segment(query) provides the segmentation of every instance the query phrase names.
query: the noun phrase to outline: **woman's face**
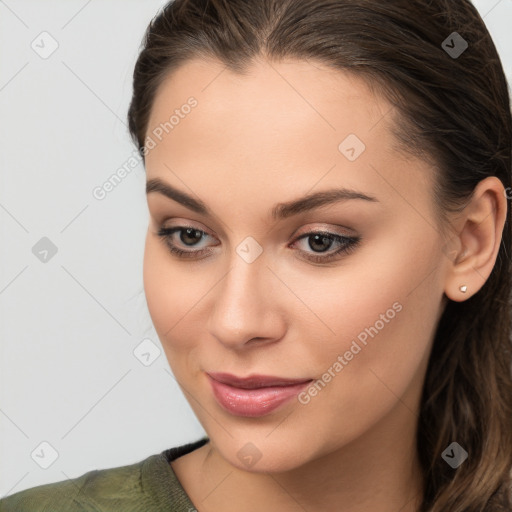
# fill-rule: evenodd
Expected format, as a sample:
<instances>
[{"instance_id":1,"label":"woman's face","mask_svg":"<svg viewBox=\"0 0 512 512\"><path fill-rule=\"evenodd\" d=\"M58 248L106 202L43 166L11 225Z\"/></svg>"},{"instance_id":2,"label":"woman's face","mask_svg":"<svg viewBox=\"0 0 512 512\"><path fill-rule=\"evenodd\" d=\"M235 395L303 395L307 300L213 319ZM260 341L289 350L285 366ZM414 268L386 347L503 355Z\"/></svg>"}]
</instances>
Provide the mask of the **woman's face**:
<instances>
[{"instance_id":1,"label":"woman's face","mask_svg":"<svg viewBox=\"0 0 512 512\"><path fill-rule=\"evenodd\" d=\"M396 151L390 129L395 110L383 99L373 95L361 79L303 61L255 62L245 76L232 73L214 61L189 61L164 82L155 99L148 128L147 181L158 180L204 206L204 212L155 190L148 193L150 220L145 246L144 285L150 314L173 372L191 406L217 450L230 464L255 471L284 471L347 446L377 428L392 430L399 441L415 427L420 394L434 331L443 303L444 279L447 263L435 221L432 188L433 171L428 165ZM223 372L242 377L256 374L314 381L275 409L249 416L245 407L229 412L216 399L207 373ZM343 189L359 192L358 196L328 194L295 208L281 206L323 192ZM244 463L244 450L262 458L253 467ZM159 229L185 227L164 237L158 235ZM188 253L182 257L170 252L168 244Z\"/></svg>"}]
</instances>

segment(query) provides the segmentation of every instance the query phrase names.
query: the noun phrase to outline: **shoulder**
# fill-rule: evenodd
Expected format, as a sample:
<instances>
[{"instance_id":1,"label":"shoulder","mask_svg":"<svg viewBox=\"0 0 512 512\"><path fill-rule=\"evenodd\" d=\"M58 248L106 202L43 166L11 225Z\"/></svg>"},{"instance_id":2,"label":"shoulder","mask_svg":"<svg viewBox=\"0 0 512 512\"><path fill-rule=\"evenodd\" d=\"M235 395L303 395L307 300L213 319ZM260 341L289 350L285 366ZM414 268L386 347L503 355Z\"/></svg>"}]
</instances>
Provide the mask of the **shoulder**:
<instances>
[{"instance_id":1,"label":"shoulder","mask_svg":"<svg viewBox=\"0 0 512 512\"><path fill-rule=\"evenodd\" d=\"M133 505L140 504L140 499L143 492L141 481L141 474L143 466L154 461L160 455L153 455L142 461L130 465L90 471L78 477L53 483L46 484L31 488L15 493L0 500L0 512L102 512L106 510L132 510Z\"/></svg>"},{"instance_id":2,"label":"shoulder","mask_svg":"<svg viewBox=\"0 0 512 512\"><path fill-rule=\"evenodd\" d=\"M170 505L173 510L185 511L194 510L192 503L174 473L170 464L173 460L202 446L209 441L207 436L197 441L165 450L133 464L90 471L78 477L27 489L0 499L0 512L160 512L169 510Z\"/></svg>"}]
</instances>

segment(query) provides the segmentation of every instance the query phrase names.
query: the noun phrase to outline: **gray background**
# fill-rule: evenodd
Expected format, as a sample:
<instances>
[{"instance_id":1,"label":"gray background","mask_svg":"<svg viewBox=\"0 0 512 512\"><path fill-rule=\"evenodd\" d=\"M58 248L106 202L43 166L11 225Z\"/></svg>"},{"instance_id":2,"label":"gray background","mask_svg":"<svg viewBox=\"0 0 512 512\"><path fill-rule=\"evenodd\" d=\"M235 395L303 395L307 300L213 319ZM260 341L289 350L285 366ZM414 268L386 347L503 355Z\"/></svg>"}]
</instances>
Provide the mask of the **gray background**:
<instances>
[{"instance_id":1,"label":"gray background","mask_svg":"<svg viewBox=\"0 0 512 512\"><path fill-rule=\"evenodd\" d=\"M131 93L131 75L144 29L164 0L33 0L0 0L0 356L0 496L42 484L75 477L91 470L134 463L156 452L200 438L204 433L173 378L150 319L143 294L142 265L145 232L148 218L144 194L145 173L140 163L101 201L93 196L93 190L105 182L136 153L127 133L125 117ZM512 83L512 0L477 0L477 5L497 44L509 78ZM53 44L59 47L49 56Z\"/></svg>"}]
</instances>

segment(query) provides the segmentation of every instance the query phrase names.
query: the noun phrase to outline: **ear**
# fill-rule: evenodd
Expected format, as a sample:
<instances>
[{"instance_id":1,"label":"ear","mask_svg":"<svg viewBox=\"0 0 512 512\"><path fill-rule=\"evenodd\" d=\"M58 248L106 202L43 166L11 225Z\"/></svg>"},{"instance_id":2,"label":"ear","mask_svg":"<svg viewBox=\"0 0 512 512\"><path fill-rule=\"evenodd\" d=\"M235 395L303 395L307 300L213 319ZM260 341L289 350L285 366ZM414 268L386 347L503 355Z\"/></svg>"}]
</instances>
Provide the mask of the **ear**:
<instances>
[{"instance_id":1,"label":"ear","mask_svg":"<svg viewBox=\"0 0 512 512\"><path fill-rule=\"evenodd\" d=\"M486 178L480 182L475 189L471 199L462 212L457 215L456 230L459 234L453 238L450 243L455 248L456 257L450 259L449 265L445 280L445 293L447 297L454 301L460 302L465 300L478 292L488 279L495 264L501 243L503 230L507 216L507 196L504 186L498 178L493 176Z\"/></svg>"}]
</instances>

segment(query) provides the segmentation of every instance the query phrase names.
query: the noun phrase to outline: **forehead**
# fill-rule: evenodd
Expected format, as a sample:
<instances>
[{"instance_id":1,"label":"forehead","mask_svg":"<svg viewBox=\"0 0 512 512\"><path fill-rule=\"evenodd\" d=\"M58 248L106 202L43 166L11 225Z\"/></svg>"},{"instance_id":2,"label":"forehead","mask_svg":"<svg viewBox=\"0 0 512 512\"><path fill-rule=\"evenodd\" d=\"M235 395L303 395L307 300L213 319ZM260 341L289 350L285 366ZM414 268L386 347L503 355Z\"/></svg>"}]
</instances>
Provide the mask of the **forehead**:
<instances>
[{"instance_id":1,"label":"forehead","mask_svg":"<svg viewBox=\"0 0 512 512\"><path fill-rule=\"evenodd\" d=\"M319 63L301 60L290 60L275 62L257 59L241 74L235 73L218 61L195 59L187 62L167 76L159 88L155 97L149 122L149 129L167 120L174 109L178 109L192 96L198 100L199 106L194 112L194 117L202 122L215 121L230 129L234 123L246 133L251 126L261 136L284 127L287 132L308 122L310 130L340 135L348 130L362 134L367 131L392 107L384 98L373 94L363 79L353 74L333 69Z\"/></svg>"},{"instance_id":2,"label":"forehead","mask_svg":"<svg viewBox=\"0 0 512 512\"><path fill-rule=\"evenodd\" d=\"M242 74L233 73L221 63L213 60L190 60L164 79L155 97L146 135L150 135L167 123L172 115L176 113L173 125L162 133L161 139L145 158L148 177L168 177L174 182L167 169L171 168L194 184L214 172L217 183L231 183L233 189L244 182L249 191L256 183L271 190L278 182L280 189L290 190L289 197L303 193L318 184L327 186L340 185L362 189L392 198L397 187L383 186L383 174L392 183L400 181L404 187L417 185L418 178L427 184L425 173L411 175L410 158L394 149L394 141L390 128L395 118L395 109L384 97L374 94L362 78L315 62L298 60L272 62L257 60ZM193 108L183 108L191 97L197 102Z\"/></svg>"}]
</instances>

